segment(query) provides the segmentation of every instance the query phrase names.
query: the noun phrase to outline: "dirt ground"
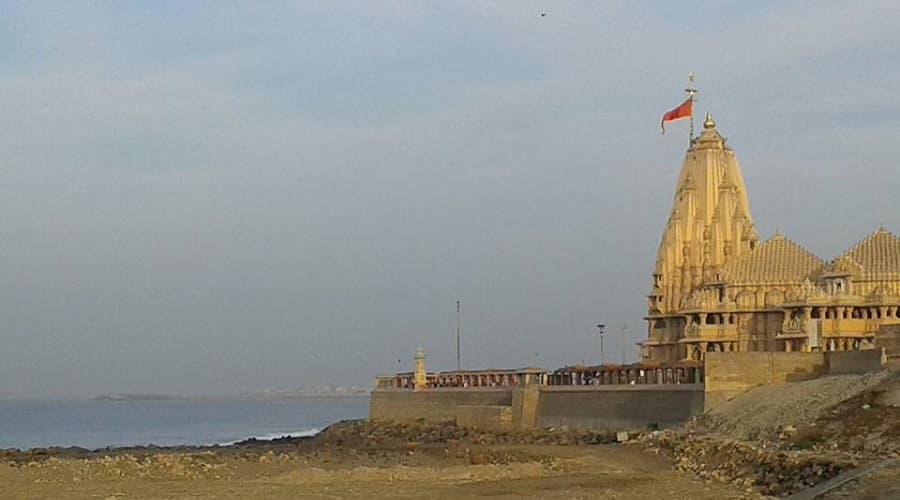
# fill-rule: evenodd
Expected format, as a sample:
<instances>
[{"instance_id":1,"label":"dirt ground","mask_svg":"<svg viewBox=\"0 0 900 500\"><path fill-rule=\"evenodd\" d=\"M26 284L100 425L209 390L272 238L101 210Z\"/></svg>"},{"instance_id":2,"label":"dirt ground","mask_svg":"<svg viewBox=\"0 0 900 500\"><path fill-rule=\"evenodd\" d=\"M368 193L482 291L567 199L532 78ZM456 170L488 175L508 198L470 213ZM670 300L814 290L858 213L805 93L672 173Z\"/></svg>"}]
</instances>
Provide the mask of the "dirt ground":
<instances>
[{"instance_id":1,"label":"dirt ground","mask_svg":"<svg viewBox=\"0 0 900 500\"><path fill-rule=\"evenodd\" d=\"M821 500L867 500L900 499L900 464L895 464L853 481L820 497Z\"/></svg>"},{"instance_id":2,"label":"dirt ground","mask_svg":"<svg viewBox=\"0 0 900 500\"><path fill-rule=\"evenodd\" d=\"M360 449L346 448L268 449L264 445L250 450L224 449L188 452L126 452L80 458L49 458L9 461L0 466L0 496L11 499L24 498L120 499L281 498L333 499L338 498L407 498L454 499L458 498L637 499L756 499L759 495L728 485L700 481L687 473L675 471L664 457L652 455L635 446L601 445L563 446L531 445L467 447L435 446L430 448Z\"/></svg>"}]
</instances>

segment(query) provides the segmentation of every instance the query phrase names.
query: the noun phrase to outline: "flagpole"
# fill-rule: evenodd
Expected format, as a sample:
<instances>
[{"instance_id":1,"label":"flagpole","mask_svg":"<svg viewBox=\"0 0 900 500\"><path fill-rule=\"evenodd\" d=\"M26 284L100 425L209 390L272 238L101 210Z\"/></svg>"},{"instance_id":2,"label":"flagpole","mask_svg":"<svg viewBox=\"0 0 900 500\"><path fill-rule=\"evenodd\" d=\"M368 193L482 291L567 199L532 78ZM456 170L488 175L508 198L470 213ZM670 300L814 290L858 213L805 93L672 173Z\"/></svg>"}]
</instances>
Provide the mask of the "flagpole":
<instances>
[{"instance_id":1,"label":"flagpole","mask_svg":"<svg viewBox=\"0 0 900 500\"><path fill-rule=\"evenodd\" d=\"M691 143L692 144L694 136L694 116L693 111L694 95L699 91L694 88L694 80L695 76L693 72L689 72L689 82L688 86L685 90L688 94L691 105L690 123L689 140L689 147Z\"/></svg>"}]
</instances>

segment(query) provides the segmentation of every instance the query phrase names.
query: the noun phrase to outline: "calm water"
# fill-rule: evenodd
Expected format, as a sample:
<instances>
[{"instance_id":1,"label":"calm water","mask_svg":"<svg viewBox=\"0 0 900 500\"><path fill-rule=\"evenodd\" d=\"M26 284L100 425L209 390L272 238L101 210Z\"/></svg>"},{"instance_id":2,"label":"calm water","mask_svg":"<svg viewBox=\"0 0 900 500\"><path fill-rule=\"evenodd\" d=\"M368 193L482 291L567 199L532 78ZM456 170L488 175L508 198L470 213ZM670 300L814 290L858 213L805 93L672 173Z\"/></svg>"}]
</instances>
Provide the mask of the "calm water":
<instances>
[{"instance_id":1,"label":"calm water","mask_svg":"<svg viewBox=\"0 0 900 500\"><path fill-rule=\"evenodd\" d=\"M50 446L95 448L153 444L161 446L225 444L253 437L269 439L286 435L310 435L330 424L345 419L365 418L368 411L368 398L311 398L286 400L154 401L38 401L0 400L0 449L9 448L23 449Z\"/></svg>"}]
</instances>

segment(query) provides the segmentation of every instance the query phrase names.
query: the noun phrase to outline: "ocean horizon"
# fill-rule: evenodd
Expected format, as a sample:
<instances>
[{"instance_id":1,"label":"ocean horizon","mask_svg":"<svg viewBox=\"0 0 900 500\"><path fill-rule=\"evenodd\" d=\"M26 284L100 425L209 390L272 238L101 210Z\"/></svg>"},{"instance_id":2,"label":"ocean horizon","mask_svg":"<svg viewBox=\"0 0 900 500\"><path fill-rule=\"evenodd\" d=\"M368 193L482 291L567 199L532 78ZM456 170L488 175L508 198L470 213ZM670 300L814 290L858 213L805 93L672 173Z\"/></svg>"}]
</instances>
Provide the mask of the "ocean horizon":
<instances>
[{"instance_id":1,"label":"ocean horizon","mask_svg":"<svg viewBox=\"0 0 900 500\"><path fill-rule=\"evenodd\" d=\"M128 400L84 399L0 399L0 449L64 448L75 447L94 449L141 446L198 446L227 445L253 438L263 440L314 435L329 425L344 420L366 418L368 410L369 397L305 397L277 399L152 399Z\"/></svg>"}]
</instances>

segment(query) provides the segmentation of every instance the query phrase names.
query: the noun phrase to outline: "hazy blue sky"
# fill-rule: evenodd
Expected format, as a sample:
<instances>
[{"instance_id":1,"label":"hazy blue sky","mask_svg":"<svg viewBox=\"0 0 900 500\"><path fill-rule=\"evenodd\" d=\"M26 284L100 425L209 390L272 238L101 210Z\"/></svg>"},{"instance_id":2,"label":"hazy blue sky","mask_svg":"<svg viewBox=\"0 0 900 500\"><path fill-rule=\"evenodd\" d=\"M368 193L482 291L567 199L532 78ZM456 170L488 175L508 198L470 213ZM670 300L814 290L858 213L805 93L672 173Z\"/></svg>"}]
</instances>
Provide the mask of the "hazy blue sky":
<instances>
[{"instance_id":1,"label":"hazy blue sky","mask_svg":"<svg viewBox=\"0 0 900 500\"><path fill-rule=\"evenodd\" d=\"M682 101L688 71L697 73L698 115L710 110L740 160L756 225L764 238L777 228L826 259L883 225L900 232L900 63L899 2L581 2L539 1L179 2L3 2L0 6L0 346L0 395L89 396L102 392L221 393L325 383L369 384L373 374L410 368L416 346L427 350L429 369L455 368L455 300L463 300L463 362L466 367L557 366L598 359L597 322L607 323L607 355L621 357L620 324L627 323L628 357L635 358L655 254L687 140L687 123L675 123L660 137L659 116Z\"/></svg>"}]
</instances>

